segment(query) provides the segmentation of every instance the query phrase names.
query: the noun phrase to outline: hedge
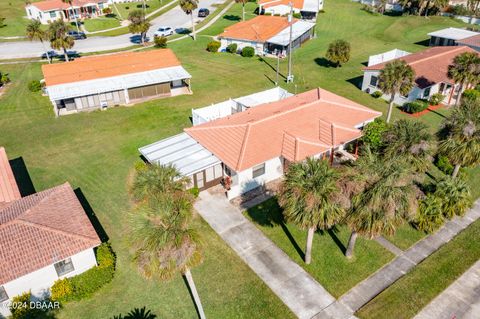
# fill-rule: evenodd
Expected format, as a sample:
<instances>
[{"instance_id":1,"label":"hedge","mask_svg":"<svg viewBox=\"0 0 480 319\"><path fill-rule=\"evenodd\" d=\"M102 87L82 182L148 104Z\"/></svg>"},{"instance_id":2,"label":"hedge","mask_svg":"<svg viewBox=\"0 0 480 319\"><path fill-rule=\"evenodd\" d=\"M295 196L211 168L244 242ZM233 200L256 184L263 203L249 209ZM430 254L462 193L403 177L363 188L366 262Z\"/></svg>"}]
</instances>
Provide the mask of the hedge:
<instances>
[{"instance_id":1,"label":"hedge","mask_svg":"<svg viewBox=\"0 0 480 319\"><path fill-rule=\"evenodd\" d=\"M255 54L255 50L254 48L250 46L247 46L242 49L241 54L244 57L253 57Z\"/></svg>"},{"instance_id":2,"label":"hedge","mask_svg":"<svg viewBox=\"0 0 480 319\"><path fill-rule=\"evenodd\" d=\"M417 100L415 101L406 103L405 105L404 103L403 110L406 112L411 114L420 112L428 108L428 106L429 106L427 102L422 100Z\"/></svg>"},{"instance_id":3,"label":"hedge","mask_svg":"<svg viewBox=\"0 0 480 319\"><path fill-rule=\"evenodd\" d=\"M236 53L237 51L237 49L238 47L236 43L232 43L228 45L226 49L227 52L232 53Z\"/></svg>"},{"instance_id":4,"label":"hedge","mask_svg":"<svg viewBox=\"0 0 480 319\"><path fill-rule=\"evenodd\" d=\"M215 53L216 51L217 53L219 49L221 45L222 44L218 41L212 41L207 44L207 51Z\"/></svg>"},{"instance_id":5,"label":"hedge","mask_svg":"<svg viewBox=\"0 0 480 319\"><path fill-rule=\"evenodd\" d=\"M90 269L82 274L68 278L57 280L51 288L51 298L53 301L66 302L74 300L79 300L90 296L113 279L115 268L115 256L109 243L104 243L97 248L96 255L98 266Z\"/></svg>"}]
</instances>

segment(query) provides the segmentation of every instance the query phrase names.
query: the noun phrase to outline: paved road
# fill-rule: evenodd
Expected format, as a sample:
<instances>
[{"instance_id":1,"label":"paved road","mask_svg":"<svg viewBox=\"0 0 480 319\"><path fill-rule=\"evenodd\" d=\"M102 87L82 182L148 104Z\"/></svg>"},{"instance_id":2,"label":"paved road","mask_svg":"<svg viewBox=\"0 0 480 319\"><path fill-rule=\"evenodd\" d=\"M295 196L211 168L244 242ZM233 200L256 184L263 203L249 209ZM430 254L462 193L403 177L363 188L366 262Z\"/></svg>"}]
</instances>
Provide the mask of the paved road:
<instances>
[{"instance_id":1,"label":"paved road","mask_svg":"<svg viewBox=\"0 0 480 319\"><path fill-rule=\"evenodd\" d=\"M243 216L239 209L230 204L223 194L213 194L203 191L195 205L197 211L222 238L241 258L272 290L293 312L298 318L309 319L335 300L330 294L304 270L294 262L280 249L249 221Z\"/></svg>"},{"instance_id":2,"label":"paved road","mask_svg":"<svg viewBox=\"0 0 480 319\"><path fill-rule=\"evenodd\" d=\"M138 35L127 34L113 37L102 37L94 36L90 37L85 40L80 40L76 41L73 51L81 53L97 52L124 48L136 44L140 43L140 39ZM20 42L0 42L0 59L28 58L39 57L44 53L44 49L40 42L18 41ZM178 30L189 28L191 24L190 16L185 14L177 4L172 9L151 21L152 26L147 35L152 36L154 31L160 26L170 26ZM218 3L222 3L226 0L199 0L199 8L209 8L212 14L214 10L213 4ZM197 9L194 13L195 22L202 19L197 17Z\"/></svg>"},{"instance_id":3,"label":"paved road","mask_svg":"<svg viewBox=\"0 0 480 319\"><path fill-rule=\"evenodd\" d=\"M478 319L480 316L480 261L478 261L458 279L453 283L443 292L439 295L415 316L414 319L472 319Z\"/></svg>"}]
</instances>

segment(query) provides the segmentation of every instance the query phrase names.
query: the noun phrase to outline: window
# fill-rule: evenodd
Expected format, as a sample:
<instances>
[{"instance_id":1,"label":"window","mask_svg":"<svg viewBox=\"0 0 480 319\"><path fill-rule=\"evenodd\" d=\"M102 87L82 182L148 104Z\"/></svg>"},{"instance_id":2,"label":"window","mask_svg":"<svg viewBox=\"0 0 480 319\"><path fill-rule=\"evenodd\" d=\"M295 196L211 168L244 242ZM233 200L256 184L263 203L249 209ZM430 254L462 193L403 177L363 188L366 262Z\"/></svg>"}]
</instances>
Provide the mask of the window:
<instances>
[{"instance_id":1,"label":"window","mask_svg":"<svg viewBox=\"0 0 480 319\"><path fill-rule=\"evenodd\" d=\"M56 16L56 12L54 11L50 11L49 13L51 18L55 18Z\"/></svg>"},{"instance_id":2,"label":"window","mask_svg":"<svg viewBox=\"0 0 480 319\"><path fill-rule=\"evenodd\" d=\"M376 76L371 76L370 81L370 85L376 87L378 82L378 77Z\"/></svg>"},{"instance_id":3,"label":"window","mask_svg":"<svg viewBox=\"0 0 480 319\"><path fill-rule=\"evenodd\" d=\"M54 266L59 277L74 271L74 267L70 257L69 258L62 261L55 263Z\"/></svg>"},{"instance_id":4,"label":"window","mask_svg":"<svg viewBox=\"0 0 480 319\"><path fill-rule=\"evenodd\" d=\"M262 164L254 167L253 166L252 173L252 177L255 178L265 174L265 163Z\"/></svg>"},{"instance_id":5,"label":"window","mask_svg":"<svg viewBox=\"0 0 480 319\"><path fill-rule=\"evenodd\" d=\"M424 89L423 93L423 97L429 97L430 93L430 88L431 90L430 86L429 88Z\"/></svg>"},{"instance_id":6,"label":"window","mask_svg":"<svg viewBox=\"0 0 480 319\"><path fill-rule=\"evenodd\" d=\"M9 298L3 286L0 286L0 302L2 302L8 300Z\"/></svg>"}]
</instances>

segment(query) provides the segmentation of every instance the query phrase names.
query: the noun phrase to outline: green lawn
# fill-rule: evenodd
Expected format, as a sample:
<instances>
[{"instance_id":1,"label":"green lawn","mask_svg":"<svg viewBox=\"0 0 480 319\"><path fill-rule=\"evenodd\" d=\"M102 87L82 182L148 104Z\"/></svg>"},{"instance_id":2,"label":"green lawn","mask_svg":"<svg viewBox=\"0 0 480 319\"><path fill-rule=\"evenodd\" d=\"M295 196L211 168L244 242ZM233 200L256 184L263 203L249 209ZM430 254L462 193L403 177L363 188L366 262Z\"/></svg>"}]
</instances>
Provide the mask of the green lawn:
<instances>
[{"instance_id":1,"label":"green lawn","mask_svg":"<svg viewBox=\"0 0 480 319\"><path fill-rule=\"evenodd\" d=\"M106 16L96 18L84 20L83 23L84 27L87 31L92 32L114 28L120 26L120 22L117 16L108 17Z\"/></svg>"},{"instance_id":2,"label":"green lawn","mask_svg":"<svg viewBox=\"0 0 480 319\"><path fill-rule=\"evenodd\" d=\"M317 231L314 237L312 255L312 263L308 266L302 261L306 242L306 232L293 225L283 223L282 212L274 198L248 210L244 214L255 223L257 227L290 257L307 271L334 296L338 297L347 291L359 282L367 277L392 259L394 256L374 241L358 238L355 250L355 258L349 261L344 255L350 234L349 230L344 226L325 232Z\"/></svg>"},{"instance_id":3,"label":"green lawn","mask_svg":"<svg viewBox=\"0 0 480 319\"><path fill-rule=\"evenodd\" d=\"M25 36L25 28L29 21L26 17L27 15L25 8L25 0L2 0L0 3L0 17L6 18L4 22L7 26L0 28L0 36L6 37L11 36ZM31 1L36 3L38 1Z\"/></svg>"},{"instance_id":4,"label":"green lawn","mask_svg":"<svg viewBox=\"0 0 480 319\"><path fill-rule=\"evenodd\" d=\"M456 279L480 258L480 246L477 241L480 237L480 221L477 221L464 231L417 266L409 273L400 279L380 294L360 310L356 315L362 319L404 319L411 318L430 302L433 298L444 290Z\"/></svg>"},{"instance_id":5,"label":"green lawn","mask_svg":"<svg viewBox=\"0 0 480 319\"><path fill-rule=\"evenodd\" d=\"M427 235L425 232L417 230L409 224L404 224L397 229L395 236L386 236L385 238L387 239L399 248L405 250Z\"/></svg>"},{"instance_id":6,"label":"green lawn","mask_svg":"<svg viewBox=\"0 0 480 319\"><path fill-rule=\"evenodd\" d=\"M28 92L27 83L33 79L41 79L40 65L36 63L28 64L0 65L0 71L9 73L12 83L0 100L0 144L6 147L10 157L23 157L38 191L69 180L74 187L80 187L109 235L118 257L118 272L114 280L91 299L68 305L60 312L59 318L107 318L135 307L147 306L161 318L195 318L194 307L181 278L162 284L149 283L139 277L133 265L127 241L128 233L126 213L129 208L125 184L128 173L139 156L137 148L165 137L181 132L182 128L190 125L191 108L201 107L216 102L273 87L272 81L275 77L275 59L243 58L237 55L205 52L206 45L212 39L202 35L196 42L188 39L169 44L192 76L193 95L151 101L132 107L120 107L103 112L99 111L55 118L48 98ZM361 92L356 86L362 73L361 69L368 56L396 48L414 51L425 47L413 43L426 40L426 32L448 26L462 26L457 22L448 18L398 17L374 16L360 10L360 6L347 0L326 2L326 13L320 15L317 30L317 38L308 42L293 55L295 84L281 84L291 92L300 92L319 86L378 110L386 111L386 103ZM273 294L203 222L199 221L206 239L205 248L205 263L193 271L208 318L248 317L253 318L283 318L289 315L287 310ZM334 295L338 295L390 258L387 252L378 257L379 249L376 243L359 239L357 260L349 264L341 258L341 250L329 235L316 235L314 262L310 270ZM325 67L322 58L330 41L342 37L352 44L352 60L338 69ZM215 25L203 31L203 35L211 35L221 32L224 26L234 23L230 16L240 16L240 4L236 4ZM279 243L283 249L293 251L293 256L301 264L289 240L278 227L264 230L278 233ZM478 197L479 188L478 169L467 171L472 189ZM442 120L441 113L430 113L420 118L434 127ZM302 249L305 235L290 228L294 238ZM337 237L343 246L349 233L340 228ZM286 74L286 61L281 61L281 74ZM325 252L331 253L334 258L321 258ZM396 110L394 117L406 117ZM329 267L323 271L318 265Z\"/></svg>"}]
</instances>

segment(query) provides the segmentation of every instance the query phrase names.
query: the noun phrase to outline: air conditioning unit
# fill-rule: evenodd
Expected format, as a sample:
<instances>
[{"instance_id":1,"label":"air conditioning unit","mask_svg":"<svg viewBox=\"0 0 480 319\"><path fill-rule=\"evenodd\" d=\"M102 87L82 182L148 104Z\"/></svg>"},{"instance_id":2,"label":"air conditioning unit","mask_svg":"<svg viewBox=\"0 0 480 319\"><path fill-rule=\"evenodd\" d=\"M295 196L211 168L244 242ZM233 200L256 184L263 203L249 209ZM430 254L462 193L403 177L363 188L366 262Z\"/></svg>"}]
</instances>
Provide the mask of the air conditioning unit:
<instances>
[{"instance_id":1,"label":"air conditioning unit","mask_svg":"<svg viewBox=\"0 0 480 319\"><path fill-rule=\"evenodd\" d=\"M102 110L106 110L108 106L108 105L107 101L100 101L100 105Z\"/></svg>"}]
</instances>

